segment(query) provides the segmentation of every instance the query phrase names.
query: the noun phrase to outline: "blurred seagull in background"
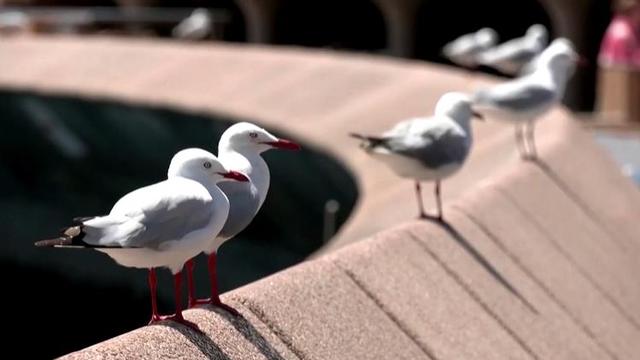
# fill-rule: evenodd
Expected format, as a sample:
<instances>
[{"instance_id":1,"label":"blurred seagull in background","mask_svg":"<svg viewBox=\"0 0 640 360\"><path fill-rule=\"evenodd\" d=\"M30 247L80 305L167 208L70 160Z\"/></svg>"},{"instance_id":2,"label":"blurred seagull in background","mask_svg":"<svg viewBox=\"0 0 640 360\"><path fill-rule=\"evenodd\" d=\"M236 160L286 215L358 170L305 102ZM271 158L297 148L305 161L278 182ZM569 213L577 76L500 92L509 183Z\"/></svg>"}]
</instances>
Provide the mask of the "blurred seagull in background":
<instances>
[{"instance_id":1,"label":"blurred seagull in background","mask_svg":"<svg viewBox=\"0 0 640 360\"><path fill-rule=\"evenodd\" d=\"M202 251L223 228L229 212L229 201L216 184L229 180L247 182L249 178L238 172L230 171L212 154L204 150L192 148L180 151L172 159L169 167L167 180L135 190L121 198L114 206L109 215L74 219L73 225L64 229L58 238L36 242L36 246L73 247L91 248L106 253L122 266L149 269L149 284L152 301L152 316L150 324L163 320L173 320L195 328L195 325L185 320L182 315L181 271L185 262ZM161 317L158 313L156 295L157 284L155 268L168 267L174 276L176 314Z\"/></svg>"},{"instance_id":2,"label":"blurred seagull in background","mask_svg":"<svg viewBox=\"0 0 640 360\"><path fill-rule=\"evenodd\" d=\"M536 68L531 74L476 92L474 96L474 106L485 115L502 120L514 122L517 146L524 159L537 157L534 136L534 121L562 100L567 82L575 70L575 66L582 61L569 40L560 38L553 41L544 51L536 61Z\"/></svg>"},{"instance_id":3,"label":"blurred seagull in background","mask_svg":"<svg viewBox=\"0 0 640 360\"><path fill-rule=\"evenodd\" d=\"M538 24L530 26L525 35L520 38L513 39L481 53L477 57L477 62L481 65L488 66L508 75L517 75L529 64L544 50L548 43L548 31L543 25Z\"/></svg>"},{"instance_id":4,"label":"blurred seagull in background","mask_svg":"<svg viewBox=\"0 0 640 360\"><path fill-rule=\"evenodd\" d=\"M207 299L196 300L192 274L194 265L193 259L186 263L188 282L190 307L200 304L210 304L223 308L237 316L237 311L222 303L219 297L218 279L216 270L217 250L224 242L234 237L249 225L263 204L268 192L270 181L270 174L268 166L260 154L265 151L273 149L299 150L300 146L288 140L280 139L270 133L264 129L247 122L240 122L229 127L220 138L218 148L218 158L227 169L232 169L247 175L250 181L242 183L222 183L218 185L228 198L230 205L229 215L221 231L203 250L208 256L208 264L211 287L211 297Z\"/></svg>"},{"instance_id":5,"label":"blurred seagull in background","mask_svg":"<svg viewBox=\"0 0 640 360\"><path fill-rule=\"evenodd\" d=\"M191 14L191 15L181 21L172 31L172 36L176 38L192 40L201 40L206 38L211 34L213 25L212 17L209 11L203 8L196 8Z\"/></svg>"},{"instance_id":6,"label":"blurred seagull in background","mask_svg":"<svg viewBox=\"0 0 640 360\"><path fill-rule=\"evenodd\" d=\"M430 218L425 214L421 192L420 181L435 181L435 194L437 205L437 219L442 221L443 217L440 190L440 182L460 169L468 156L472 143L472 132L470 121L472 117L483 118L473 110L471 98L466 94L451 92L443 95L437 102L434 116L430 117L413 118L399 123L381 136L370 136L358 134L349 134L353 137L362 140L361 147L369 154L385 163L400 176L415 180L415 188L418 204L420 218Z\"/></svg>"},{"instance_id":7,"label":"blurred seagull in background","mask_svg":"<svg viewBox=\"0 0 640 360\"><path fill-rule=\"evenodd\" d=\"M483 28L475 32L461 36L444 46L442 52L445 57L454 63L465 68L472 69L478 66L476 57L481 53L497 43L498 39L498 36L494 30L490 28Z\"/></svg>"}]
</instances>

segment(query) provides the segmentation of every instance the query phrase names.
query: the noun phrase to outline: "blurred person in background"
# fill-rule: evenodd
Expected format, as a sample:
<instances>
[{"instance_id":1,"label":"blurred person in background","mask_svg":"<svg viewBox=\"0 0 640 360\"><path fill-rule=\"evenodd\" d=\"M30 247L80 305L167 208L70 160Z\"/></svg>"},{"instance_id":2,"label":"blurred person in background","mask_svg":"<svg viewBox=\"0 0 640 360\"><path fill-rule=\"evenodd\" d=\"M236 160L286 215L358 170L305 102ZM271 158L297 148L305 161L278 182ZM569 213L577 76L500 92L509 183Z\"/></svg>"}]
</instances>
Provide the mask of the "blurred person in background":
<instances>
[{"instance_id":1,"label":"blurred person in background","mask_svg":"<svg viewBox=\"0 0 640 360\"><path fill-rule=\"evenodd\" d=\"M636 0L621 0L616 7L616 13L605 33L601 46L598 61L601 67L616 67L620 66L628 68L640 69L640 1Z\"/></svg>"}]
</instances>

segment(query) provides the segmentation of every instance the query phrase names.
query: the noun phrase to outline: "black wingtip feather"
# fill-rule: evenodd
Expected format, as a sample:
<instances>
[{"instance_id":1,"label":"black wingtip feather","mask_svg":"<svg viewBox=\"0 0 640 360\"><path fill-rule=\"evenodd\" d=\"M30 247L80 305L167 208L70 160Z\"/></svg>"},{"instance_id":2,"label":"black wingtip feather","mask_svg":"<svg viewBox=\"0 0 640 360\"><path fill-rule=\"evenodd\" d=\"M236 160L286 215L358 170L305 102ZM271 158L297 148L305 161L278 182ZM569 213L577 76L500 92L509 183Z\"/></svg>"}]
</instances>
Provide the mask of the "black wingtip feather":
<instances>
[{"instance_id":1,"label":"black wingtip feather","mask_svg":"<svg viewBox=\"0 0 640 360\"><path fill-rule=\"evenodd\" d=\"M68 246L81 246L85 247L88 245L83 240L85 235L82 224L69 227L60 230L61 236L56 238L43 240L35 242L34 246L41 247Z\"/></svg>"},{"instance_id":2,"label":"black wingtip feather","mask_svg":"<svg viewBox=\"0 0 640 360\"><path fill-rule=\"evenodd\" d=\"M373 148L384 144L387 140L387 139L383 137L369 136L356 133L349 133L349 136L363 141L364 142L360 146L366 150L369 150Z\"/></svg>"},{"instance_id":3,"label":"black wingtip feather","mask_svg":"<svg viewBox=\"0 0 640 360\"><path fill-rule=\"evenodd\" d=\"M41 247L49 247L60 246L71 245L73 240L67 237L58 237L60 238L48 239L35 242L34 246Z\"/></svg>"}]
</instances>

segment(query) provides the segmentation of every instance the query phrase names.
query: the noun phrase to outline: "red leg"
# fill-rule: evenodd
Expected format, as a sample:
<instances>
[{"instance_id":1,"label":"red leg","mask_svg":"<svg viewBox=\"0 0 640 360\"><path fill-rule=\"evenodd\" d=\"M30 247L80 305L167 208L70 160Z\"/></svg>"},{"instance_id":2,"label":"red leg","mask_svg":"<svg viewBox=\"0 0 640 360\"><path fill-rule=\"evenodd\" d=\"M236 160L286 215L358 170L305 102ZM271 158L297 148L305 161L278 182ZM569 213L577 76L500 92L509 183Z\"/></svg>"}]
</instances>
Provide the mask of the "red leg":
<instances>
[{"instance_id":1,"label":"red leg","mask_svg":"<svg viewBox=\"0 0 640 360\"><path fill-rule=\"evenodd\" d=\"M169 320L180 323L193 329L199 332L199 329L197 325L183 318L182 312L183 308L182 303L182 272L177 272L179 273L174 274L174 290L175 306L176 310L175 314L161 317L162 320Z\"/></svg>"},{"instance_id":2,"label":"red leg","mask_svg":"<svg viewBox=\"0 0 640 360\"><path fill-rule=\"evenodd\" d=\"M208 260L208 266L210 279L211 291L211 297L208 299L199 299L194 302L197 304L209 304L223 309L227 311L233 315L238 316L239 314L235 309L223 303L222 302L219 297L219 290L217 272L217 254L214 252L209 255Z\"/></svg>"},{"instance_id":3,"label":"red leg","mask_svg":"<svg viewBox=\"0 0 640 360\"><path fill-rule=\"evenodd\" d=\"M149 268L148 280L151 296L152 316L149 324L153 324L161 319L157 309L157 280L156 273L154 268Z\"/></svg>"},{"instance_id":4,"label":"red leg","mask_svg":"<svg viewBox=\"0 0 640 360\"><path fill-rule=\"evenodd\" d=\"M186 276L187 274L188 297L188 301L189 309L197 305L197 301L195 293L195 288L193 278L194 260L193 258L186 261L185 267L187 271Z\"/></svg>"},{"instance_id":5,"label":"red leg","mask_svg":"<svg viewBox=\"0 0 640 360\"><path fill-rule=\"evenodd\" d=\"M437 219L441 221L443 220L443 215L441 197L440 184L440 180L435 181L435 196L437 204Z\"/></svg>"},{"instance_id":6,"label":"red leg","mask_svg":"<svg viewBox=\"0 0 640 360\"><path fill-rule=\"evenodd\" d=\"M424 210L422 195L421 189L421 185L419 181L415 181L415 190L418 203L419 211L419 219L423 219L427 218L427 216Z\"/></svg>"},{"instance_id":7,"label":"red leg","mask_svg":"<svg viewBox=\"0 0 640 360\"><path fill-rule=\"evenodd\" d=\"M158 314L157 307L156 293L157 287L157 280L155 270L155 269L149 269L149 283L152 296L152 318L148 325L151 325L164 320L169 320L177 322L189 327L199 332L199 329L197 325L183 318L182 313L182 273L180 272L174 275L174 295L175 299L176 313L172 315L166 315L162 316Z\"/></svg>"}]
</instances>

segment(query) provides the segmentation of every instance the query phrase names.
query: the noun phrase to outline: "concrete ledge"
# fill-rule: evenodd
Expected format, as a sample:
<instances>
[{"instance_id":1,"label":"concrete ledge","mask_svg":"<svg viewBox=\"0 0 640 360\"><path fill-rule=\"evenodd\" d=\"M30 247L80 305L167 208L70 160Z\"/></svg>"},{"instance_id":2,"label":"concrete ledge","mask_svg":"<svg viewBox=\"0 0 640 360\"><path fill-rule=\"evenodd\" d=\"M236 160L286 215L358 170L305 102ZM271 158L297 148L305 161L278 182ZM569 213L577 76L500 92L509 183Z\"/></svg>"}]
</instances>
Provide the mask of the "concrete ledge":
<instances>
[{"instance_id":1,"label":"concrete ledge","mask_svg":"<svg viewBox=\"0 0 640 360\"><path fill-rule=\"evenodd\" d=\"M422 221L409 222L342 249L226 294L224 298L237 305L245 318L233 320L207 309L188 310L186 315L205 329L206 336L168 325L142 328L68 356L72 358L111 358L192 356L214 358L323 359L380 358L433 359L460 358L549 358L574 359L633 358L639 351L640 283L636 282L638 238L629 236L630 232L640 233L639 222L621 223L640 216L638 191L621 176L612 163L586 134L570 121L560 121L552 126L556 131L543 133L541 164L517 163L489 179L447 207L448 226ZM576 171L583 162L590 166Z\"/></svg>"},{"instance_id":2,"label":"concrete ledge","mask_svg":"<svg viewBox=\"0 0 640 360\"><path fill-rule=\"evenodd\" d=\"M511 127L489 122L473 129L477 139L471 159L463 171L445 184L447 225L411 220L416 211L410 186L358 150L344 134L350 130L367 129L375 133L401 118L430 112L438 96L448 90L471 90L492 80L419 63L315 51L222 45L186 45L164 42L102 38L20 38L0 42L0 87L4 88L178 107L185 111L201 111L251 119L287 131L343 161L358 178L362 196L351 220L324 250L325 255L224 295L244 316L236 320L212 309L187 310L185 316L202 327L202 334L171 324L144 327L65 357L70 358L359 359L531 358L536 359L633 359L640 350L640 283L636 279L640 264L640 192L620 174L619 168L562 109L556 109L538 125L540 163L522 163L514 153Z\"/></svg>"}]
</instances>

